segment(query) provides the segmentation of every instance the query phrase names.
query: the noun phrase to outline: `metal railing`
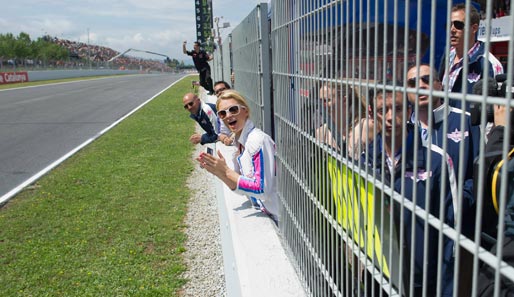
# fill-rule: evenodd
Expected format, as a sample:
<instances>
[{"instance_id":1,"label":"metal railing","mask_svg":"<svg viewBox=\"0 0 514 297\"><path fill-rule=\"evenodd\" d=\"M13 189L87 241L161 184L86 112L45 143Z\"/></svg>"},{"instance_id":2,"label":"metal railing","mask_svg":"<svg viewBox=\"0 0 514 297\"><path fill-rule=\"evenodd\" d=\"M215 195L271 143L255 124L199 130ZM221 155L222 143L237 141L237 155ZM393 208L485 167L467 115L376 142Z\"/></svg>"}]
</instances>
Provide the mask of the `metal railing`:
<instances>
[{"instance_id":1,"label":"metal railing","mask_svg":"<svg viewBox=\"0 0 514 297\"><path fill-rule=\"evenodd\" d=\"M230 72L235 72L235 88L251 101L254 122L274 137L277 148L277 170L282 208L280 230L308 293L313 296L456 296L499 295L514 278L511 241L513 236L514 196L514 162L509 154L514 143L511 133L511 113L500 111L512 107L513 31L512 16L492 16L494 10L511 3L507 1L473 1L329 0L281 0L266 4L260 4L235 28L224 42L223 62L214 65L223 69L221 77L228 81ZM504 114L505 118L504 141L490 153L497 128ZM496 93L488 95L487 78L496 78L501 86L491 87ZM452 49L463 45L466 55ZM500 62L507 71L502 79ZM488 110L497 111L494 116L488 116ZM474 19L474 8L478 11L478 19Z\"/></svg>"},{"instance_id":2,"label":"metal railing","mask_svg":"<svg viewBox=\"0 0 514 297\"><path fill-rule=\"evenodd\" d=\"M237 88L246 98L249 102L252 113L252 120L257 126L262 128L264 132L273 135L272 118L271 87L270 53L269 38L269 24L267 18L268 6L265 2L255 8L232 32L229 36L230 40L226 39L224 45L229 44L230 53L225 53L223 65L228 65L225 61L227 55L231 56L232 68L228 68L223 71L223 78L230 83L230 76L233 71ZM217 76L214 80L219 80Z\"/></svg>"}]
</instances>

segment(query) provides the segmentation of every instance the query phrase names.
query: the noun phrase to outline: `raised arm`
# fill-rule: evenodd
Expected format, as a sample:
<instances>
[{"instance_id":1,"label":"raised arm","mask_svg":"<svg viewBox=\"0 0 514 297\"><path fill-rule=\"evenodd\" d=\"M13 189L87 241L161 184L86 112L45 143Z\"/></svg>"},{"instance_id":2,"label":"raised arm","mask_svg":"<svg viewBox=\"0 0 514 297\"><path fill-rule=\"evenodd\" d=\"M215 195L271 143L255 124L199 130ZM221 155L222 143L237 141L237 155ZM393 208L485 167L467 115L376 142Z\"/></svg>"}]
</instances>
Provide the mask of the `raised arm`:
<instances>
[{"instance_id":1,"label":"raised arm","mask_svg":"<svg viewBox=\"0 0 514 297\"><path fill-rule=\"evenodd\" d=\"M183 44L183 53L186 54L187 54L187 50L186 47L187 41L184 41Z\"/></svg>"}]
</instances>

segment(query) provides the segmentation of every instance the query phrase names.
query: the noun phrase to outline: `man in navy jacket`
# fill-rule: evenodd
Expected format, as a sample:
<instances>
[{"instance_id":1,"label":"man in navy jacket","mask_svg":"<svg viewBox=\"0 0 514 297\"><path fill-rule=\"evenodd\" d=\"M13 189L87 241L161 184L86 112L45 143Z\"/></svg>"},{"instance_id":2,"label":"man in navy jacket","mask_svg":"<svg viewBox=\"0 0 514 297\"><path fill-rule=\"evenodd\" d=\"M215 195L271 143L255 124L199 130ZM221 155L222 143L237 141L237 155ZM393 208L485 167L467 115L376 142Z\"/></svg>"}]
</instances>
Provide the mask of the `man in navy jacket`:
<instances>
[{"instance_id":1,"label":"man in navy jacket","mask_svg":"<svg viewBox=\"0 0 514 297\"><path fill-rule=\"evenodd\" d=\"M187 93L183 98L184 109L188 110L190 113L190 118L196 121L205 132L204 134L194 133L190 138L191 143L198 144L214 143L218 140L219 126L219 120L216 113L216 108L214 104L206 103L202 102L198 96L192 93Z\"/></svg>"},{"instance_id":2,"label":"man in navy jacket","mask_svg":"<svg viewBox=\"0 0 514 297\"><path fill-rule=\"evenodd\" d=\"M478 154L480 137L479 126L472 126L469 113L457 108L445 105L442 99L429 93L428 91L442 91L442 85L435 72L427 65L412 66L407 73L406 86L417 90L408 90L408 100L415 107L410 120L418 131L420 136L421 146L428 148L432 151L437 150L437 158L432 157L431 166L435 168L440 166L442 156L444 162L446 173L449 178L446 182L448 187L444 201L444 217L440 219L452 227L457 228L457 218L461 215L461 232L469 238L473 238L475 227L475 198L473 194L473 161ZM442 296L452 296L453 288L455 245L453 240L445 238L443 243ZM462 117L464 117L464 126L460 125ZM465 262L461 257L461 264Z\"/></svg>"}]
</instances>

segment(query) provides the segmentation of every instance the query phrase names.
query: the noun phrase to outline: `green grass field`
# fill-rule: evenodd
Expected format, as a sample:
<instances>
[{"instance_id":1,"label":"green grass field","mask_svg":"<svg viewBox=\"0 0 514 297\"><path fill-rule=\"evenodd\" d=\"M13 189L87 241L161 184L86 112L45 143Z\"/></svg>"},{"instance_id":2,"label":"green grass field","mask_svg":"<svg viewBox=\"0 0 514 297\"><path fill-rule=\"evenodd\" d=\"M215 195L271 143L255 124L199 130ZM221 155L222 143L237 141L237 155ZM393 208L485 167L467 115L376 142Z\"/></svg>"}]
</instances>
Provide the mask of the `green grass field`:
<instances>
[{"instance_id":1,"label":"green grass field","mask_svg":"<svg viewBox=\"0 0 514 297\"><path fill-rule=\"evenodd\" d=\"M23 191L0 209L0 296L177 296L186 280L181 276L185 269L182 257L185 239L183 222L190 193L185 185L187 178L193 169L191 154L193 148L188 139L194 127L194 122L189 119L182 106L182 95L191 90L191 77L179 82L100 138L41 179L34 185Z\"/></svg>"}]
</instances>

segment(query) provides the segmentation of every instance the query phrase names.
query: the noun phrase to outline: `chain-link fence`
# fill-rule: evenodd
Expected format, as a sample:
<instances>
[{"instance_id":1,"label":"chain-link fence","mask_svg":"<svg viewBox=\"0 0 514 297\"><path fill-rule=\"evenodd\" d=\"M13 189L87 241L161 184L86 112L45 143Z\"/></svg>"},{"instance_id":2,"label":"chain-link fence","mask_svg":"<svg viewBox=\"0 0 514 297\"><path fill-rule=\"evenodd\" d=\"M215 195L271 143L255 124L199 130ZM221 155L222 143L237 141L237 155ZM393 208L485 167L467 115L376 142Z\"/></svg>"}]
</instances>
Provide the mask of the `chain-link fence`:
<instances>
[{"instance_id":1,"label":"chain-link fence","mask_svg":"<svg viewBox=\"0 0 514 297\"><path fill-rule=\"evenodd\" d=\"M254 104L252 117L256 124L274 137L277 148L278 189L282 207L280 232L310 296L379 296L386 295L417 296L499 296L513 289L514 273L514 170L511 104L513 92L513 25L509 1L461 1L283 0L265 4L260 4L230 34L230 53L223 53L223 58L232 57L231 63L223 62L223 79L234 70L236 88Z\"/></svg>"}]
</instances>

